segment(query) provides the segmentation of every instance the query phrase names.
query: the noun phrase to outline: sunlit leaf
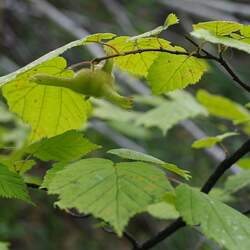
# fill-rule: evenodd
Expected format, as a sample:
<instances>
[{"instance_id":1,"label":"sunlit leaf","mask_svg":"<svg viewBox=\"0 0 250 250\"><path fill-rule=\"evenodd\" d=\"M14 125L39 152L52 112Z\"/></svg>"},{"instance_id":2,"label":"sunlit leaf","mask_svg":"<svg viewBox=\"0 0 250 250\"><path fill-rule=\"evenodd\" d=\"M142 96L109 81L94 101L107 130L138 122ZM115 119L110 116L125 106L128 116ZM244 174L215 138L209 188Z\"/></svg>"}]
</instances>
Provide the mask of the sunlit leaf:
<instances>
[{"instance_id":1,"label":"sunlit leaf","mask_svg":"<svg viewBox=\"0 0 250 250\"><path fill-rule=\"evenodd\" d=\"M193 26L194 30L191 34L192 35L197 38L213 43L217 44L221 44L227 47L235 48L244 51L248 53L250 53L250 36L249 29L250 31L249 25L244 26L244 25L238 23L225 21L217 21L213 22L210 22L200 23Z\"/></svg>"},{"instance_id":2,"label":"sunlit leaf","mask_svg":"<svg viewBox=\"0 0 250 250\"><path fill-rule=\"evenodd\" d=\"M207 64L203 60L195 58L191 56L179 55L175 55L166 53L162 53L154 62L150 68L147 77L147 79L151 87L154 94L160 94L172 91L178 89L182 89L191 84L198 83L204 73L207 69Z\"/></svg>"},{"instance_id":3,"label":"sunlit leaf","mask_svg":"<svg viewBox=\"0 0 250 250\"><path fill-rule=\"evenodd\" d=\"M90 107L88 102L84 100L83 96L68 89L55 87L38 85L30 81L29 78L34 74L39 72L68 77L73 77L73 72L69 70L65 70L66 62L62 57L57 57L42 64L24 73L18 75L18 77L3 87L3 94L7 100L10 110L16 113L27 123L31 125L32 129L30 137L30 141L35 141L45 137L51 137L62 133L68 130L80 128L87 119Z\"/></svg>"},{"instance_id":4,"label":"sunlit leaf","mask_svg":"<svg viewBox=\"0 0 250 250\"><path fill-rule=\"evenodd\" d=\"M107 43L112 48L105 46L106 54L113 54L122 53L134 50L145 49L155 49L164 48L170 50L175 50L177 49L169 44L171 43L166 40L152 37L146 38L140 38L135 41L129 41L130 37L126 36L123 36L115 38ZM115 65L121 69L135 75L142 76L146 76L150 67L159 54L159 52L146 52L140 53L132 54L124 56L120 56L113 59Z\"/></svg>"}]
</instances>

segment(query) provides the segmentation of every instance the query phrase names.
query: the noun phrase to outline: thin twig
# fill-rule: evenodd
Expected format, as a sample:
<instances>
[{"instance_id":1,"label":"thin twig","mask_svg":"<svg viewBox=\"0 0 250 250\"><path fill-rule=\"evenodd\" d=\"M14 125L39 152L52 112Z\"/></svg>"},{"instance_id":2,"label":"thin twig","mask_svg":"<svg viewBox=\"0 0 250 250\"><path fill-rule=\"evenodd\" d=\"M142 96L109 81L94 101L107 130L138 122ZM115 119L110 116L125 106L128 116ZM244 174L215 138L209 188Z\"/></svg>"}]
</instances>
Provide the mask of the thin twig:
<instances>
[{"instance_id":1,"label":"thin twig","mask_svg":"<svg viewBox=\"0 0 250 250\"><path fill-rule=\"evenodd\" d=\"M91 62L95 64L98 63L104 60L112 59L113 58L125 56L135 54L139 54L149 52L159 52L172 54L177 55L183 55L190 56L190 55L197 58L205 59L216 60L217 58L213 56L212 57L207 55L202 55L198 53L192 53L184 51L180 51L170 50L162 48L146 48L144 49L140 49L122 52L123 53L118 53L101 57L94 58Z\"/></svg>"},{"instance_id":2,"label":"thin twig","mask_svg":"<svg viewBox=\"0 0 250 250\"><path fill-rule=\"evenodd\" d=\"M150 52L158 52L171 54L178 55L183 55L195 57L195 58L206 59L215 61L221 65L227 72L231 77L233 81L239 85L248 92L250 93L250 86L242 81L233 70L225 60L222 56L218 57L213 55L204 49L200 47L200 51L194 52L180 51L164 49L165 48L146 48L144 49L140 49L122 52L123 53L115 53L111 55L108 55L94 58L91 62L93 64L97 64L101 62L102 61L118 57L121 57L131 55L140 54ZM195 43L191 38L186 37L189 41L197 47L199 47L199 45ZM84 62L76 64L79 65L84 63L86 62ZM201 50L204 54L203 56L200 52Z\"/></svg>"}]
</instances>

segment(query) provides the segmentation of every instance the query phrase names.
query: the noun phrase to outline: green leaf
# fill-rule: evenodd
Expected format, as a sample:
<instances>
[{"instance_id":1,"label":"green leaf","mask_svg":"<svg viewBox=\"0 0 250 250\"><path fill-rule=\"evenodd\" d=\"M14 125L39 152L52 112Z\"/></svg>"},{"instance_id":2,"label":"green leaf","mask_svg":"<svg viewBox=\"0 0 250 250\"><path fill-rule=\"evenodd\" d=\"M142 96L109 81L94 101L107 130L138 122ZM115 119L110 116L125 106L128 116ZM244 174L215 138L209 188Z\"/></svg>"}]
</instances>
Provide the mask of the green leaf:
<instances>
[{"instance_id":1,"label":"green leaf","mask_svg":"<svg viewBox=\"0 0 250 250\"><path fill-rule=\"evenodd\" d=\"M195 117L199 115L207 115L207 111L192 97L192 95L185 91L176 91L167 95L170 97L170 100L166 100L163 104L155 108L150 110L137 118L135 123L138 125L143 125L146 127L157 127L161 129L164 134L175 125L184 120Z\"/></svg>"},{"instance_id":2,"label":"green leaf","mask_svg":"<svg viewBox=\"0 0 250 250\"><path fill-rule=\"evenodd\" d=\"M222 44L225 46L238 49L248 53L250 53L250 44L245 42L242 42L239 40L228 37L217 37L205 30L201 29L200 30L194 31L190 34L193 36L199 39L202 39L212 43L218 44Z\"/></svg>"},{"instance_id":3,"label":"green leaf","mask_svg":"<svg viewBox=\"0 0 250 250\"><path fill-rule=\"evenodd\" d=\"M159 26L152 30L136 36L134 36L128 39L130 41L135 41L141 38L144 38L152 36L157 36L162 32L167 29L171 26L176 24L179 23L179 20L177 16L173 13L172 13L168 15L164 23L164 25Z\"/></svg>"},{"instance_id":4,"label":"green leaf","mask_svg":"<svg viewBox=\"0 0 250 250\"><path fill-rule=\"evenodd\" d=\"M80 213L91 214L96 217L100 218L109 223L121 237L122 232L127 224L129 219L137 213L145 211L148 205L156 203L160 201L164 193L172 189L163 172L149 164L138 162L127 162L115 164L109 160L94 158L81 160L70 165L56 174L49 186L49 194L59 194L59 200L56 204L62 209L71 208L76 208Z\"/></svg>"},{"instance_id":5,"label":"green leaf","mask_svg":"<svg viewBox=\"0 0 250 250\"><path fill-rule=\"evenodd\" d=\"M225 139L232 136L238 135L238 133L233 132L229 132L227 133L226 133L212 137L208 137L202 138L193 142L192 147L193 148L199 149L202 148L210 148L214 146L217 143L221 142Z\"/></svg>"},{"instance_id":6,"label":"green leaf","mask_svg":"<svg viewBox=\"0 0 250 250\"><path fill-rule=\"evenodd\" d=\"M163 48L171 50L176 50L176 47L171 46L167 40L152 37L146 38L140 38L135 41L129 41L130 37L128 36L123 36L115 38L107 43L110 47L105 47L106 52L108 55L120 53L121 54L125 52L134 50L143 49L156 49ZM114 64L123 70L135 75L140 76L146 76L150 67L159 54L159 52L145 52L143 53L132 54L125 56L120 56L113 59Z\"/></svg>"},{"instance_id":7,"label":"green leaf","mask_svg":"<svg viewBox=\"0 0 250 250\"><path fill-rule=\"evenodd\" d=\"M53 164L52 168L47 171L42 183L41 188L47 188L47 190L52 180L56 175L58 171L60 171L64 169L66 165L66 163L62 162L58 162L60 163Z\"/></svg>"},{"instance_id":8,"label":"green leaf","mask_svg":"<svg viewBox=\"0 0 250 250\"><path fill-rule=\"evenodd\" d=\"M243 169L249 170L250 168L250 158L242 158L244 159L240 159L237 163L238 166Z\"/></svg>"},{"instance_id":9,"label":"green leaf","mask_svg":"<svg viewBox=\"0 0 250 250\"><path fill-rule=\"evenodd\" d=\"M170 163L165 163L161 165L161 167L180 176L181 176L187 180L189 180L191 177L190 172L187 170L182 169L177 166L177 165Z\"/></svg>"},{"instance_id":10,"label":"green leaf","mask_svg":"<svg viewBox=\"0 0 250 250\"><path fill-rule=\"evenodd\" d=\"M169 163L167 163L159 159L147 154L139 152L129 149L123 148L119 148L121 149L112 149L107 152L118 156L122 158L138 161L140 161L152 163L160 165L161 167L181 176L185 178L185 179L189 179L191 176L189 175L189 171L185 170L182 169L173 164Z\"/></svg>"},{"instance_id":11,"label":"green leaf","mask_svg":"<svg viewBox=\"0 0 250 250\"><path fill-rule=\"evenodd\" d=\"M193 29L196 30L198 30L203 29L208 31L217 36L224 36L229 35L234 32L238 31L241 29L242 25L236 22L228 21L211 21L209 22L204 22L193 25Z\"/></svg>"},{"instance_id":12,"label":"green leaf","mask_svg":"<svg viewBox=\"0 0 250 250\"><path fill-rule=\"evenodd\" d=\"M169 28L171 26L179 23L179 18L175 15L177 14L171 13L167 16L167 17L164 23L164 27Z\"/></svg>"},{"instance_id":13,"label":"green leaf","mask_svg":"<svg viewBox=\"0 0 250 250\"><path fill-rule=\"evenodd\" d=\"M249 25L244 26L244 25L238 23L232 22L228 22L214 21L216 22L212 22L200 23L198 24L193 26L195 30L190 34L197 38L202 39L209 42L217 44L223 44L224 46L234 48L250 53L250 30Z\"/></svg>"},{"instance_id":14,"label":"green leaf","mask_svg":"<svg viewBox=\"0 0 250 250\"><path fill-rule=\"evenodd\" d=\"M1 164L0 165L0 197L9 198L14 198L22 200L30 203L31 201L28 193L27 188L21 176L11 171L5 166Z\"/></svg>"},{"instance_id":15,"label":"green leaf","mask_svg":"<svg viewBox=\"0 0 250 250\"><path fill-rule=\"evenodd\" d=\"M207 238L214 240L222 246L229 250L248 250L250 245L250 222L249 218L243 215L234 209L219 201L199 191L186 185L181 185L177 187L176 194L177 196L176 201L176 205L177 209L180 213L184 220L187 224L193 226L200 225L202 231Z\"/></svg>"},{"instance_id":16,"label":"green leaf","mask_svg":"<svg viewBox=\"0 0 250 250\"><path fill-rule=\"evenodd\" d=\"M176 200L176 196L174 191L170 191L172 192L167 192L164 196L161 202L154 204L149 205L147 209L147 212L153 216L159 219L164 219L168 220L171 219L175 219L179 217L180 215L178 211L176 210L175 206Z\"/></svg>"},{"instance_id":17,"label":"green leaf","mask_svg":"<svg viewBox=\"0 0 250 250\"><path fill-rule=\"evenodd\" d=\"M161 53L158 57L153 63L150 68L147 77L147 79L151 87L154 94L160 94L172 91L178 89L184 88L190 84L194 84L198 82L202 77L203 73L207 71L207 65L204 60L195 58L191 56L179 55L170 54L166 53Z\"/></svg>"},{"instance_id":18,"label":"green leaf","mask_svg":"<svg viewBox=\"0 0 250 250\"><path fill-rule=\"evenodd\" d=\"M68 77L73 77L73 72L69 70L65 70L66 62L62 57L58 57L45 62L30 70L18 75L18 77L3 87L3 94L6 98L11 111L16 113L26 122L32 126L32 132L30 136L30 142L38 140L44 137L51 137L62 133L68 130L80 128L87 119L90 107L88 102L84 100L83 96L65 88L46 86L39 85L29 81L29 78L34 74L40 72Z\"/></svg>"},{"instance_id":19,"label":"green leaf","mask_svg":"<svg viewBox=\"0 0 250 250\"><path fill-rule=\"evenodd\" d=\"M8 250L9 248L9 243L5 242L0 242L0 250Z\"/></svg>"},{"instance_id":20,"label":"green leaf","mask_svg":"<svg viewBox=\"0 0 250 250\"><path fill-rule=\"evenodd\" d=\"M229 193L234 193L247 186L250 184L250 170L242 170L242 171L234 175L228 177L225 183L225 191Z\"/></svg>"},{"instance_id":21,"label":"green leaf","mask_svg":"<svg viewBox=\"0 0 250 250\"><path fill-rule=\"evenodd\" d=\"M24 152L31 154L40 159L44 161L54 160L55 161L62 161L66 162L76 160L80 158L90 152L101 147L95 144L84 138L80 131L71 130L66 132L63 134L47 139L43 139L35 144L31 144Z\"/></svg>"},{"instance_id":22,"label":"green leaf","mask_svg":"<svg viewBox=\"0 0 250 250\"><path fill-rule=\"evenodd\" d=\"M148 213L155 217L159 219L167 219L165 220L175 219L179 217L179 214L177 210L176 210L174 205L166 202L164 201L160 202L155 204L149 205L147 209Z\"/></svg>"},{"instance_id":23,"label":"green leaf","mask_svg":"<svg viewBox=\"0 0 250 250\"><path fill-rule=\"evenodd\" d=\"M247 109L246 109L242 106L240 104L236 103L225 97L217 95L210 94L210 93L204 90L199 90L197 93L197 98L200 103L206 107L210 114L215 116L233 121L235 124L243 122L248 121L250 120L250 114Z\"/></svg>"},{"instance_id":24,"label":"green leaf","mask_svg":"<svg viewBox=\"0 0 250 250\"><path fill-rule=\"evenodd\" d=\"M22 175L28 171L34 166L35 166L36 162L33 160L22 160L14 162L14 167L15 171L21 175Z\"/></svg>"}]
</instances>

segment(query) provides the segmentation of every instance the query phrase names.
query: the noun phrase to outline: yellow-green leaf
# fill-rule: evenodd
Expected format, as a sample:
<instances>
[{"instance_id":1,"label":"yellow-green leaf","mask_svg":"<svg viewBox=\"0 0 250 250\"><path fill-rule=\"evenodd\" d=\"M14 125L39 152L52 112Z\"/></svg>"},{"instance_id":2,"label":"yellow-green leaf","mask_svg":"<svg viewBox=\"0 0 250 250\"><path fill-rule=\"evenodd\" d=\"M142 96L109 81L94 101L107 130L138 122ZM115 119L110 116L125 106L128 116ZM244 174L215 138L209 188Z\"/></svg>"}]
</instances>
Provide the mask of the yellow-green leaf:
<instances>
[{"instance_id":1,"label":"yellow-green leaf","mask_svg":"<svg viewBox=\"0 0 250 250\"><path fill-rule=\"evenodd\" d=\"M203 60L195 58L191 56L179 55L175 55L166 53L162 53L154 62L150 68L147 77L147 79L151 87L154 94L160 94L172 91L178 89L182 89L190 84L194 84L198 82L201 78L203 74L207 69L207 64Z\"/></svg>"},{"instance_id":2,"label":"yellow-green leaf","mask_svg":"<svg viewBox=\"0 0 250 250\"><path fill-rule=\"evenodd\" d=\"M233 32L239 31L241 29L242 25L236 22L228 21L211 21L207 22L203 22L193 25L193 29L196 30L203 29L208 31L217 36L223 36L231 34Z\"/></svg>"},{"instance_id":3,"label":"yellow-green leaf","mask_svg":"<svg viewBox=\"0 0 250 250\"><path fill-rule=\"evenodd\" d=\"M69 70L65 70L66 62L62 57L56 57L37 66L17 76L16 79L3 86L3 95L7 100L10 110L18 114L18 116L31 126L32 130L30 137L30 142L35 141L45 137L51 137L72 129L79 129L87 119L90 107L89 103L84 100L83 96L65 88L38 85L30 81L29 80L32 75L38 73L45 73L67 77L73 77L73 72Z\"/></svg>"},{"instance_id":4,"label":"yellow-green leaf","mask_svg":"<svg viewBox=\"0 0 250 250\"><path fill-rule=\"evenodd\" d=\"M227 47L235 48L244 51L248 53L250 53L250 30L249 25L243 25L238 23L232 22L214 21L216 22L210 22L200 23L193 26L194 30L191 33L191 35L199 39L200 39L213 43L217 44L221 44Z\"/></svg>"},{"instance_id":5,"label":"yellow-green leaf","mask_svg":"<svg viewBox=\"0 0 250 250\"><path fill-rule=\"evenodd\" d=\"M250 170L250 158L244 158L240 159L237 163L237 164L240 168L248 170L249 168Z\"/></svg>"},{"instance_id":6,"label":"yellow-green leaf","mask_svg":"<svg viewBox=\"0 0 250 250\"><path fill-rule=\"evenodd\" d=\"M112 40L107 43L110 47L105 46L105 49L108 55L113 54L122 53L134 50L145 49L156 49L163 48L171 50L177 49L169 44L171 43L166 40L153 37L144 38L140 38L134 41L128 40L132 37L126 36L122 36L116 38ZM159 52L146 52L142 53L131 54L126 56L120 56L113 59L115 65L121 69L135 75L142 76L146 76L150 67L159 54Z\"/></svg>"}]
</instances>

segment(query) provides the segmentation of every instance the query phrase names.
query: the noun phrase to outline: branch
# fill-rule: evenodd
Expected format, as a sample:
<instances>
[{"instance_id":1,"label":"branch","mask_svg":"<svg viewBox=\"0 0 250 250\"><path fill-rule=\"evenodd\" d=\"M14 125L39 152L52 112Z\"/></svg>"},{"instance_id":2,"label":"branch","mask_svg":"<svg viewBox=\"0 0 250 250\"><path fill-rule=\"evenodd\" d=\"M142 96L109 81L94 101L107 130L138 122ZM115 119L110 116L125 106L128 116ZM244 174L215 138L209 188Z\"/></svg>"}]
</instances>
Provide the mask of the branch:
<instances>
[{"instance_id":1,"label":"branch","mask_svg":"<svg viewBox=\"0 0 250 250\"><path fill-rule=\"evenodd\" d=\"M220 178L225 172L227 170L241 158L250 151L250 139L248 139L241 147L230 156L220 163L213 173L210 176L205 183L201 189L201 192L208 194L210 191L216 184ZM179 218L176 220L171 224L155 236L150 239L137 248L134 249L137 250L145 250L149 249L153 247L174 233L179 229L187 225L186 224L182 219L183 218Z\"/></svg>"},{"instance_id":2,"label":"branch","mask_svg":"<svg viewBox=\"0 0 250 250\"><path fill-rule=\"evenodd\" d=\"M199 53L195 53L183 51L178 51L170 50L162 48L147 48L145 49L140 49L128 51L122 53L118 53L106 56L94 58L92 61L93 64L97 64L104 60L112 59L113 58L125 56L135 54L139 54L149 52L160 52L172 54L177 55L181 55L192 56L197 58L214 60L218 61L219 60L217 57L208 55L202 55Z\"/></svg>"},{"instance_id":3,"label":"branch","mask_svg":"<svg viewBox=\"0 0 250 250\"><path fill-rule=\"evenodd\" d=\"M185 226L186 225L182 218L179 218L171 224L162 231L158 233L158 234L147 241L140 246L136 248L133 249L135 250L145 250L149 249L153 247L165 239L169 236L171 235L179 229Z\"/></svg>"},{"instance_id":4,"label":"branch","mask_svg":"<svg viewBox=\"0 0 250 250\"><path fill-rule=\"evenodd\" d=\"M97 64L101 62L102 61L118 57L121 57L129 55L139 54L149 52L159 52L177 55L181 55L190 56L202 59L206 59L215 61L221 65L227 72L231 77L233 81L239 85L248 92L250 93L250 86L242 81L224 59L222 56L218 57L215 56L210 53L204 49L200 48L202 49L199 50L205 54L203 56L199 51L195 52L179 51L170 50L162 48L147 48L145 49L140 49L128 51L121 53L117 53L110 55L95 58L91 61L93 64ZM187 37L186 38L186 39L196 46L198 48L199 48L199 44L198 46L194 41ZM82 63L78 63L77 66L78 66ZM82 62L83 64L86 62Z\"/></svg>"},{"instance_id":5,"label":"branch","mask_svg":"<svg viewBox=\"0 0 250 250\"><path fill-rule=\"evenodd\" d=\"M205 183L201 189L201 192L207 193L211 192L210 191L215 185L220 178L225 172L227 170L235 163L240 159L246 154L250 151L250 139L248 139L241 147L230 156L220 163L219 165Z\"/></svg>"}]
</instances>

